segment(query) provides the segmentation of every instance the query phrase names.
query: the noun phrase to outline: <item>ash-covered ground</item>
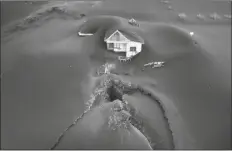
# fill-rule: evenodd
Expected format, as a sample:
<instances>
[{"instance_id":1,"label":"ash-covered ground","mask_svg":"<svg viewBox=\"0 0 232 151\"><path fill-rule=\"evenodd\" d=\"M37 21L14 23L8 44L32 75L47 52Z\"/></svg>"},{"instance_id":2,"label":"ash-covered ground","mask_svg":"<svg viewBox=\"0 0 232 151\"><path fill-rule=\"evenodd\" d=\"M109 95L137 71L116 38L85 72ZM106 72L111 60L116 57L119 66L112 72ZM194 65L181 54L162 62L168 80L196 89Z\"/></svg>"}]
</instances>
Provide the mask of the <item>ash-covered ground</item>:
<instances>
[{"instance_id":1,"label":"ash-covered ground","mask_svg":"<svg viewBox=\"0 0 232 151\"><path fill-rule=\"evenodd\" d=\"M74 122L71 128L67 130L62 139L55 149L152 149L203 149L231 149L231 18L231 3L227 1L204 0L200 1L171 0L167 1L151 0L107 0L103 1L16 2L1 2L1 148L6 149L50 149L55 143L60 134ZM135 32L143 38L145 42L141 53L128 62L119 62L117 58L118 54L107 51L103 40L105 32L113 26L124 27ZM114 64L114 68L107 74L97 74L103 64ZM153 61L165 61L164 67L159 68L144 67L145 64ZM134 17L141 26L132 28L128 23L128 19ZM80 37L76 33L80 30L88 32L92 32L94 36ZM123 109L112 111L113 106L118 103L122 105ZM99 97L96 92L102 91L108 98ZM104 89L103 83L108 80L112 85ZM128 90L122 89L129 84ZM194 31L194 37L188 34ZM92 104L91 110L87 109ZM80 117L79 121L73 122Z\"/></svg>"}]
</instances>

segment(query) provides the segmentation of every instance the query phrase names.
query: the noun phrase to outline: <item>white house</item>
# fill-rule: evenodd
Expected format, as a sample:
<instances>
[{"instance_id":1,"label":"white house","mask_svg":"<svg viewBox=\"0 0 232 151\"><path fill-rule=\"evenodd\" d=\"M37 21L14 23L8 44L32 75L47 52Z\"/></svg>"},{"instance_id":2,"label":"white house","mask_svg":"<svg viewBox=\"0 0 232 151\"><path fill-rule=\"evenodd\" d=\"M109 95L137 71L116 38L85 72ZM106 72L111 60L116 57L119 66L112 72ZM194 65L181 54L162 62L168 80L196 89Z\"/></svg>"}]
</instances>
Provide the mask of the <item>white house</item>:
<instances>
[{"instance_id":1,"label":"white house","mask_svg":"<svg viewBox=\"0 0 232 151\"><path fill-rule=\"evenodd\" d=\"M140 52L141 52L142 48L142 44L144 44L144 40L138 35L135 33L120 29L111 29L106 32L104 40L105 41L107 45L107 49L110 50L117 52L125 52L125 56L129 58L132 57Z\"/></svg>"}]
</instances>

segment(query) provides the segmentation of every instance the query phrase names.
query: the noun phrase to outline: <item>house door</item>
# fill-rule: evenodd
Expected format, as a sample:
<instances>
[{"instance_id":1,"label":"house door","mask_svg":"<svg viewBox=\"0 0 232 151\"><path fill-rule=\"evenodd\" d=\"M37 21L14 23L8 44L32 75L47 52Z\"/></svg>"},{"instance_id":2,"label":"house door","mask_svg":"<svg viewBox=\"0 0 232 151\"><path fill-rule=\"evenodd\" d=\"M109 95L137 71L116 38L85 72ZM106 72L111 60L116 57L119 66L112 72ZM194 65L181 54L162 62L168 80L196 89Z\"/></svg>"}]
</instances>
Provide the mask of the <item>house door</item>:
<instances>
[{"instance_id":1,"label":"house door","mask_svg":"<svg viewBox=\"0 0 232 151\"><path fill-rule=\"evenodd\" d=\"M132 52L136 52L136 47L130 47L130 51Z\"/></svg>"}]
</instances>

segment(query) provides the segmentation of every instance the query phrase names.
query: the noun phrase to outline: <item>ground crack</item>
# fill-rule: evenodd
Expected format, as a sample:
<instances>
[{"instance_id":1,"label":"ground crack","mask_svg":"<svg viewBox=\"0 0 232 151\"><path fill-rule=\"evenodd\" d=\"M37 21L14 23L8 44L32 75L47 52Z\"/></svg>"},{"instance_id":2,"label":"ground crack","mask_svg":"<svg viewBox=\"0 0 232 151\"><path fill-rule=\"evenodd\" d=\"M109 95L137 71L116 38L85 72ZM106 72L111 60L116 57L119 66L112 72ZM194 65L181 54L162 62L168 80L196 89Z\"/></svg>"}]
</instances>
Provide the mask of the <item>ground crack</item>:
<instances>
[{"instance_id":1,"label":"ground crack","mask_svg":"<svg viewBox=\"0 0 232 151\"><path fill-rule=\"evenodd\" d=\"M105 69L110 66L106 64L103 69L105 71L97 75L99 76L103 76L103 79L98 87L96 87L94 92L91 95L91 99L87 101L87 109L70 125L61 133L56 142L51 148L52 150L56 148L62 140L66 132L71 128L76 125L79 120L83 118L85 114L91 110L93 108L107 102L112 102L116 100L120 100L123 104L124 107L123 110L128 111L131 115L129 119L129 122L134 126L146 137L152 147L153 142L154 143L146 132L143 126L143 122L142 121L135 118L135 109L132 109L134 108L128 106L128 103L123 97L124 94L132 94L136 92L139 92L145 96L147 96L153 100L156 101L160 108L163 114L163 116L167 123L168 127L169 130L172 137L171 139L172 145L173 150L175 147L172 130L170 126L170 123L166 114L166 112L160 100L157 99L154 95L143 88L141 86L132 84L128 82L115 78L113 73L112 75L108 69Z\"/></svg>"}]
</instances>

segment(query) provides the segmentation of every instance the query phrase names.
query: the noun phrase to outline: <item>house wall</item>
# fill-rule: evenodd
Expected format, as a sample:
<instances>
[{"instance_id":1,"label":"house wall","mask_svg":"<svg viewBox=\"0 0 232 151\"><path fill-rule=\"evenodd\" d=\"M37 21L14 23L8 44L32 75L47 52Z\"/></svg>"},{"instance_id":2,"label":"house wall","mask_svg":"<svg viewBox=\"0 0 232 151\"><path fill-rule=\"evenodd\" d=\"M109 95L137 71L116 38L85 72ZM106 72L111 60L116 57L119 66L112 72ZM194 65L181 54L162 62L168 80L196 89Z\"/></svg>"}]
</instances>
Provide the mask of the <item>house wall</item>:
<instances>
[{"instance_id":1,"label":"house wall","mask_svg":"<svg viewBox=\"0 0 232 151\"><path fill-rule=\"evenodd\" d=\"M116 52L126 52L127 51L127 47L128 43L126 42L111 41L107 41L107 49L110 50L114 50ZM119 48L120 46L120 49L114 48L113 49L109 47L109 43L113 43L115 48L116 44Z\"/></svg>"},{"instance_id":2,"label":"house wall","mask_svg":"<svg viewBox=\"0 0 232 151\"><path fill-rule=\"evenodd\" d=\"M129 41L127 38L118 31L114 31L116 32L114 33L106 40L105 41L107 44L107 49L110 50L114 50L116 52L126 52L127 50L127 45ZM114 48L110 48L109 45L109 43L113 43L114 44Z\"/></svg>"},{"instance_id":3,"label":"house wall","mask_svg":"<svg viewBox=\"0 0 232 151\"><path fill-rule=\"evenodd\" d=\"M142 48L142 44L137 42L129 42L127 46L127 54L126 52L127 57L130 57L139 53L140 51L141 53ZM136 52L132 52L130 51L130 47L136 47Z\"/></svg>"},{"instance_id":4,"label":"house wall","mask_svg":"<svg viewBox=\"0 0 232 151\"><path fill-rule=\"evenodd\" d=\"M116 52L126 52L127 44L128 43L115 43L113 44L119 46L119 50L118 47L113 50Z\"/></svg>"},{"instance_id":5,"label":"house wall","mask_svg":"<svg viewBox=\"0 0 232 151\"><path fill-rule=\"evenodd\" d=\"M120 41L122 42L116 41L106 41L107 43L107 48L108 50L112 50L116 52L126 52L126 56L129 57L133 56L141 52L142 48L142 44L138 42L128 42ZM118 44L120 47L120 49L114 48L110 48L109 45L111 43L115 44L113 45ZM134 52L130 51L130 47L136 47L136 51ZM127 45L124 45L125 44Z\"/></svg>"}]
</instances>

